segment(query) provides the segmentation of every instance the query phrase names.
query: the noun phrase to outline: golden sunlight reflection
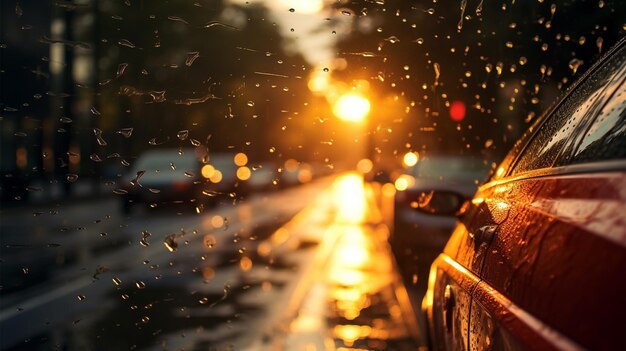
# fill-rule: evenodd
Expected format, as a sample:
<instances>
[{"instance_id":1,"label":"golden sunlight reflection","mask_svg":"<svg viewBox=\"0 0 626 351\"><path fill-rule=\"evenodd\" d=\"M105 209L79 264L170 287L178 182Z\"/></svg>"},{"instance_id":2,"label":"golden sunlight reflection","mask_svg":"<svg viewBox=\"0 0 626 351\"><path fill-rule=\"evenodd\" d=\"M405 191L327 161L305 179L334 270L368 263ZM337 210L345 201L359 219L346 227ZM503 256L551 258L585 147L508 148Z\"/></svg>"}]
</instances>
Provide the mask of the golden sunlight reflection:
<instances>
[{"instance_id":1,"label":"golden sunlight reflection","mask_svg":"<svg viewBox=\"0 0 626 351\"><path fill-rule=\"evenodd\" d=\"M361 176L355 173L350 173L340 177L335 181L333 191L338 210L337 218L339 222L352 223L356 224L361 222L365 219L366 213L366 200L363 180Z\"/></svg>"},{"instance_id":2,"label":"golden sunlight reflection","mask_svg":"<svg viewBox=\"0 0 626 351\"><path fill-rule=\"evenodd\" d=\"M293 312L294 318L289 324L289 331L294 338L327 329L338 349L362 350L385 349L393 339L406 339L409 334L403 319L394 286L396 276L393 271L393 264L387 244L389 230L376 215L377 211L374 189L363 181L362 173L346 173L336 178L331 189L331 196L324 198L334 204L334 219L323 232L315 268L305 279L303 300L296 305L297 313ZM273 247L279 242L288 241L298 233L281 227L263 244L259 245L257 251L262 256L271 256ZM392 184L388 184L387 192L395 192Z\"/></svg>"}]
</instances>

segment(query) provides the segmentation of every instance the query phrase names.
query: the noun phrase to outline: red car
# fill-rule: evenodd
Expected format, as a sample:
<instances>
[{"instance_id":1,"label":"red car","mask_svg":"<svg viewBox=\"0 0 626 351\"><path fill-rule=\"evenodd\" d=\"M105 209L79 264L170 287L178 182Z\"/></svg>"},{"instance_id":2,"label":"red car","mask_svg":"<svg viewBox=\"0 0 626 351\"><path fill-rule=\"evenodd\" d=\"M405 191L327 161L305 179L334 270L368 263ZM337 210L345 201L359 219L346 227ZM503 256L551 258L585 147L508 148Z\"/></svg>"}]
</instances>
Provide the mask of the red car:
<instances>
[{"instance_id":1,"label":"red car","mask_svg":"<svg viewBox=\"0 0 626 351\"><path fill-rule=\"evenodd\" d=\"M581 349L626 350L626 42L623 38L600 62L591 68L547 114L537 121L515 146L487 182L479 188L473 199L467 201L461 193L434 191L426 193L418 209L431 214L457 214L461 219L443 251L431 266L428 290L421 305L427 319L429 340L433 349L474 350L577 350Z\"/></svg>"}]
</instances>

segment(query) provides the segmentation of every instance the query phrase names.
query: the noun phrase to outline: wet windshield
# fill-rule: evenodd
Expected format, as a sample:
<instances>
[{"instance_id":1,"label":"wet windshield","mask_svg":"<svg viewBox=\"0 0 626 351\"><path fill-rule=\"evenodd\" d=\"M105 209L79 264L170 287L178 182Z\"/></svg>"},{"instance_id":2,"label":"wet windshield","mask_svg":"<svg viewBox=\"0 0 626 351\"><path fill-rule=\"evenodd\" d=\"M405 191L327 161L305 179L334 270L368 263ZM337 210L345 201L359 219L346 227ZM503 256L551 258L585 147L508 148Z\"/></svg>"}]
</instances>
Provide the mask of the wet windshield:
<instances>
[{"instance_id":1,"label":"wet windshield","mask_svg":"<svg viewBox=\"0 0 626 351\"><path fill-rule=\"evenodd\" d=\"M392 232L393 198L410 185L402 176L468 180L473 190L528 127L626 33L624 1L446 1L212 0L180 1L107 0L2 0L0 14L0 350L63 350L245 349L348 349L414 349L425 342L416 331L419 323L398 291L414 285L425 288L426 273L404 277L397 272L386 243Z\"/></svg>"}]
</instances>

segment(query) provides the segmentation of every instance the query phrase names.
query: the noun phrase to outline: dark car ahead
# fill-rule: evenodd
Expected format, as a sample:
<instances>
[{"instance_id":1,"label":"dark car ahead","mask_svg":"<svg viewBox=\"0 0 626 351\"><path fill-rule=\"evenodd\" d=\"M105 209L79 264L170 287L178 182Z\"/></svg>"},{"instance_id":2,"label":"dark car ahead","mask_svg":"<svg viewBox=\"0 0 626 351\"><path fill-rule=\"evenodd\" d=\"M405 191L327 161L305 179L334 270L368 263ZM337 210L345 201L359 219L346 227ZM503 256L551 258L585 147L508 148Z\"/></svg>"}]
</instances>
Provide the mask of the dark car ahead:
<instances>
[{"instance_id":1,"label":"dark car ahead","mask_svg":"<svg viewBox=\"0 0 626 351\"><path fill-rule=\"evenodd\" d=\"M234 162L234 156L228 153L218 153L206 155L197 149L154 149L146 152L139 156L125 177L122 186L125 193L122 197L122 210L127 214L133 205L142 204L152 207L157 207L163 205L185 205L200 209L206 204L216 203L216 199L227 196L235 191L237 183L236 173L237 167Z\"/></svg>"},{"instance_id":2,"label":"dark car ahead","mask_svg":"<svg viewBox=\"0 0 626 351\"><path fill-rule=\"evenodd\" d=\"M415 210L420 198L425 190L429 189L446 190L458 192L469 197L473 195L479 182L483 180L489 171L489 165L479 159L468 156L431 156L406 169L401 177L406 180L408 185L406 189L399 188L394 197L394 229L390 239L392 247L404 252L396 252L401 255L406 251L436 248L441 250L447 241L456 223L454 216L432 216Z\"/></svg>"},{"instance_id":3,"label":"dark car ahead","mask_svg":"<svg viewBox=\"0 0 626 351\"><path fill-rule=\"evenodd\" d=\"M480 186L472 201L465 201L462 193L432 191L418 209L433 214L455 213L463 220L455 229L445 248L431 267L428 290L422 305L427 317L430 340L433 349L474 350L576 350L581 349L626 350L626 41L622 41L585 75L556 106L534 124L503 161L486 184Z\"/></svg>"}]
</instances>

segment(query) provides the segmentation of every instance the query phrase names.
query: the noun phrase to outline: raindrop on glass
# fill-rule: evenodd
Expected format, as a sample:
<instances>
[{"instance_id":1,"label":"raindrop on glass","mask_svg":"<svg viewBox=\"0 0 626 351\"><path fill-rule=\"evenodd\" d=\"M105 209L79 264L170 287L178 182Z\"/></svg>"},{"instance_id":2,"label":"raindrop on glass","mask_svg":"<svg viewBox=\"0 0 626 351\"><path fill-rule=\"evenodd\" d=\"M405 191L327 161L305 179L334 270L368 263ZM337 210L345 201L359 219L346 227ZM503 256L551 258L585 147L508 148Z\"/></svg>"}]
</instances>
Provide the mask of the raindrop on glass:
<instances>
[{"instance_id":1,"label":"raindrop on glass","mask_svg":"<svg viewBox=\"0 0 626 351\"><path fill-rule=\"evenodd\" d=\"M177 133L177 137L181 140L186 140L188 138L189 132L188 130L182 130Z\"/></svg>"}]
</instances>

